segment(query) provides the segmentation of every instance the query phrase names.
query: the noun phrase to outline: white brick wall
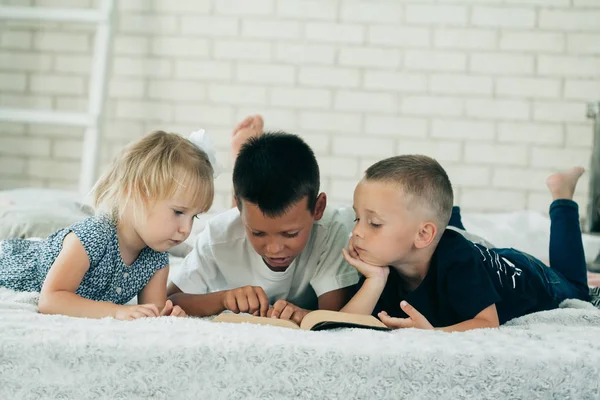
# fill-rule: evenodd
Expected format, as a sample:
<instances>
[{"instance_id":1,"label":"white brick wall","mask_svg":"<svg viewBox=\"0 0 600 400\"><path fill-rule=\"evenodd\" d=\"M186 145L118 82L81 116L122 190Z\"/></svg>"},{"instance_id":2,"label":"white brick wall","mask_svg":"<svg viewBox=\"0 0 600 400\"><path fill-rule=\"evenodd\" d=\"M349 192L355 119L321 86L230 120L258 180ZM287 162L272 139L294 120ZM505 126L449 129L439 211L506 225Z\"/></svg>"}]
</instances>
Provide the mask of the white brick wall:
<instances>
[{"instance_id":1,"label":"white brick wall","mask_svg":"<svg viewBox=\"0 0 600 400\"><path fill-rule=\"evenodd\" d=\"M457 203L466 209L494 211L527 208L546 211L548 200L543 178L556 169L589 163L593 141L591 121L585 119L585 102L600 100L600 0L300 0L118 0L106 110L100 152L103 166L125 144L156 128L185 133L201 126L212 132L226 172L217 181L216 207L226 207L230 202L231 159L227 148L231 129L246 114L263 113L267 129L281 129L300 134L314 149L321 166L324 189L333 203L350 202L355 184L367 166L384 157L409 152L427 153L441 161L454 183ZM0 106L81 110L86 107L93 42L93 30L82 24L3 23L0 33ZM79 168L82 129L70 127L0 123L0 189L28 185L76 188ZM48 0L25 0L13 3L52 6L95 6L96 1ZM586 177L576 197L586 211Z\"/></svg>"}]
</instances>

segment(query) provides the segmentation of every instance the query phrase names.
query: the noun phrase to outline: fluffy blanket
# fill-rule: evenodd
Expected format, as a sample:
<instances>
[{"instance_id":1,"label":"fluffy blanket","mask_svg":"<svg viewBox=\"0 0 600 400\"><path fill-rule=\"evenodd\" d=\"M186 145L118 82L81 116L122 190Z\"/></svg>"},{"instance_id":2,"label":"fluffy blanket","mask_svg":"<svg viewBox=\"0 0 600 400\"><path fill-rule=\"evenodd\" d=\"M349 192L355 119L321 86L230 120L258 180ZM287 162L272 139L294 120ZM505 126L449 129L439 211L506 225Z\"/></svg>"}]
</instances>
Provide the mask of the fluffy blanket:
<instances>
[{"instance_id":1,"label":"fluffy blanket","mask_svg":"<svg viewBox=\"0 0 600 400\"><path fill-rule=\"evenodd\" d=\"M514 320L499 329L479 330L453 334L412 329L388 333L355 329L313 332L245 324L241 325L213 323L206 319L161 318L122 322L111 319L93 320L41 315L36 312L37 294L13 292L0 287L0 399L73 399L106 398L110 399L187 398L282 399L286 398L323 399L475 398L480 399L516 398L521 399L553 398L600 399L600 311L587 303L567 300L561 309L534 314Z\"/></svg>"}]
</instances>

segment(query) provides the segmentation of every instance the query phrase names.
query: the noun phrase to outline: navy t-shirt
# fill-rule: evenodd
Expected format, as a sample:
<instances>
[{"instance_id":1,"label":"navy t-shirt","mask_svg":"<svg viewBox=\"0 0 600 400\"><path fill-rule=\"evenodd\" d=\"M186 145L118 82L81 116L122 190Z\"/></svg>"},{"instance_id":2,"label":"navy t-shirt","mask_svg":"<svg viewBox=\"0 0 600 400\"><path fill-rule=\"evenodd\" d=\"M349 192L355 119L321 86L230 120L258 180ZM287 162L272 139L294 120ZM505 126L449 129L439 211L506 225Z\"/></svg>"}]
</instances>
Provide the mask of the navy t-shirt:
<instances>
[{"instance_id":1,"label":"navy t-shirt","mask_svg":"<svg viewBox=\"0 0 600 400\"><path fill-rule=\"evenodd\" d=\"M473 318L490 305L495 303L501 324L513 318L533 312L555 308L556 306L547 291L542 276L535 268L540 268L530 256L513 249L489 249L466 239L458 232L446 229L432 257L429 270L422 283L412 292L406 291L400 277L394 268L390 267L390 273L384 290L373 312L374 317L381 311L386 311L390 316L406 318L407 316L400 308L399 303L404 299L428 319L434 327L450 326ZM359 285L365 280L363 276Z\"/></svg>"}]
</instances>

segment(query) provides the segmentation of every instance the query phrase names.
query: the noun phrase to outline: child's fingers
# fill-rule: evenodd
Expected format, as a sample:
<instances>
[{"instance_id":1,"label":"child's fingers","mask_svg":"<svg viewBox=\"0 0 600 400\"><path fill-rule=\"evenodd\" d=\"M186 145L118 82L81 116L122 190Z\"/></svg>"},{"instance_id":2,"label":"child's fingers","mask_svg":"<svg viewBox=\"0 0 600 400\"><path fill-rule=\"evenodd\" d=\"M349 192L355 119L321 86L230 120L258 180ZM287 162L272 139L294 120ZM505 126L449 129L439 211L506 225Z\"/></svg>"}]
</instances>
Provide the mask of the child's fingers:
<instances>
[{"instance_id":1,"label":"child's fingers","mask_svg":"<svg viewBox=\"0 0 600 400\"><path fill-rule=\"evenodd\" d=\"M297 308L289 304L281 311L279 318L288 320L292 318L292 316L297 309Z\"/></svg>"},{"instance_id":2,"label":"child's fingers","mask_svg":"<svg viewBox=\"0 0 600 400\"><path fill-rule=\"evenodd\" d=\"M135 311L130 315L131 319L136 319L145 318L149 316L139 311Z\"/></svg>"},{"instance_id":3,"label":"child's fingers","mask_svg":"<svg viewBox=\"0 0 600 400\"><path fill-rule=\"evenodd\" d=\"M343 248L342 251L344 259L351 265L355 267L355 262L354 257L352 257L349 253L347 249Z\"/></svg>"},{"instance_id":4,"label":"child's fingers","mask_svg":"<svg viewBox=\"0 0 600 400\"><path fill-rule=\"evenodd\" d=\"M144 304L138 305L141 307L148 310L154 314L149 316L159 316L160 314L160 313L157 306L155 304L149 303L151 304Z\"/></svg>"},{"instance_id":5,"label":"child's fingers","mask_svg":"<svg viewBox=\"0 0 600 400\"><path fill-rule=\"evenodd\" d=\"M273 305L271 317L274 318L279 318L281 314L282 311L284 310L288 303L284 300L279 300Z\"/></svg>"},{"instance_id":6,"label":"child's fingers","mask_svg":"<svg viewBox=\"0 0 600 400\"><path fill-rule=\"evenodd\" d=\"M353 258L358 258L358 254L355 249L352 242L352 239L350 239L348 245L348 251L349 255Z\"/></svg>"},{"instance_id":7,"label":"child's fingers","mask_svg":"<svg viewBox=\"0 0 600 400\"><path fill-rule=\"evenodd\" d=\"M239 312L243 312L244 313L248 312L249 308L247 294L241 294L238 296L236 296L236 301Z\"/></svg>"},{"instance_id":8,"label":"child's fingers","mask_svg":"<svg viewBox=\"0 0 600 400\"><path fill-rule=\"evenodd\" d=\"M255 287L255 292L258 298L260 305L260 316L266 316L270 305L268 297L262 287Z\"/></svg>"},{"instance_id":9,"label":"child's fingers","mask_svg":"<svg viewBox=\"0 0 600 400\"><path fill-rule=\"evenodd\" d=\"M348 243L348 250L351 255L353 254L351 253L356 253L353 243L353 236L351 236Z\"/></svg>"},{"instance_id":10,"label":"child's fingers","mask_svg":"<svg viewBox=\"0 0 600 400\"><path fill-rule=\"evenodd\" d=\"M348 251L345 247L342 251L344 259L352 266L360 272L364 271L363 270L363 266L360 260L356 257L352 257Z\"/></svg>"},{"instance_id":11,"label":"child's fingers","mask_svg":"<svg viewBox=\"0 0 600 400\"><path fill-rule=\"evenodd\" d=\"M174 306L172 310L170 315L176 317L186 317L187 315L183 309L182 309L178 306Z\"/></svg>"},{"instance_id":12,"label":"child's fingers","mask_svg":"<svg viewBox=\"0 0 600 400\"><path fill-rule=\"evenodd\" d=\"M418 320L424 318L422 314L418 311L415 308L405 301L401 301L400 304L401 309L412 319L414 320Z\"/></svg>"},{"instance_id":13,"label":"child's fingers","mask_svg":"<svg viewBox=\"0 0 600 400\"><path fill-rule=\"evenodd\" d=\"M171 315L174 307L172 302L171 300L167 300L163 309L160 313L160 316L166 316Z\"/></svg>"},{"instance_id":14,"label":"child's fingers","mask_svg":"<svg viewBox=\"0 0 600 400\"><path fill-rule=\"evenodd\" d=\"M233 292L232 293L231 291L226 294L224 302L224 308L231 311L235 313L239 313L239 310L237 306L237 301L236 297Z\"/></svg>"},{"instance_id":15,"label":"child's fingers","mask_svg":"<svg viewBox=\"0 0 600 400\"><path fill-rule=\"evenodd\" d=\"M248 293L247 297L248 307L248 313L253 313L260 310L260 303L257 295L255 291L251 291L253 292Z\"/></svg>"},{"instance_id":16,"label":"child's fingers","mask_svg":"<svg viewBox=\"0 0 600 400\"><path fill-rule=\"evenodd\" d=\"M295 322L295 323L300 324L305 315L305 313L303 310L297 309L293 314L291 318L290 319Z\"/></svg>"},{"instance_id":17,"label":"child's fingers","mask_svg":"<svg viewBox=\"0 0 600 400\"><path fill-rule=\"evenodd\" d=\"M408 319L391 317L384 312L380 312L378 315L379 319L389 328L393 329L406 328L412 327L412 320Z\"/></svg>"},{"instance_id":18,"label":"child's fingers","mask_svg":"<svg viewBox=\"0 0 600 400\"><path fill-rule=\"evenodd\" d=\"M147 317L157 317L159 314L156 312L157 308L154 304L154 308L156 309L152 309L151 307L144 307L144 305L140 305L136 310L136 311L141 313L145 315Z\"/></svg>"},{"instance_id":19,"label":"child's fingers","mask_svg":"<svg viewBox=\"0 0 600 400\"><path fill-rule=\"evenodd\" d=\"M407 314L414 323L413 326L423 329L433 328L427 319L417 310L411 305L405 301L401 301L400 304L401 309Z\"/></svg>"}]
</instances>

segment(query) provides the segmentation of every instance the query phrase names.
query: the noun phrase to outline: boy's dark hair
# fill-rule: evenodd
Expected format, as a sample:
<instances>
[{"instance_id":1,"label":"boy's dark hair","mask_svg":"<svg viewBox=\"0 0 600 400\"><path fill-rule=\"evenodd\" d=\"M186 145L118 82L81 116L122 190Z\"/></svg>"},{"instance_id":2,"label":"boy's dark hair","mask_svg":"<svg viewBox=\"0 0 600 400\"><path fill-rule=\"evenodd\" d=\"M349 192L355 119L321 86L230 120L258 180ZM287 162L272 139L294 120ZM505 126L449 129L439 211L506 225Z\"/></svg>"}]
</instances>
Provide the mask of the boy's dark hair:
<instances>
[{"instance_id":1,"label":"boy's dark hair","mask_svg":"<svg viewBox=\"0 0 600 400\"><path fill-rule=\"evenodd\" d=\"M274 217L283 215L292 206L306 196L308 200L308 208L310 212L314 212L320 184L319 168L314 154L310 147L298 136L282 132L269 132L257 137L250 138L242 147L235 161L233 173L233 185L238 207L241 211L243 200L256 204L265 216Z\"/></svg>"},{"instance_id":2,"label":"boy's dark hair","mask_svg":"<svg viewBox=\"0 0 600 400\"><path fill-rule=\"evenodd\" d=\"M399 185L405 194L415 197L417 201L425 203L434 214L441 232L446 227L451 215L453 204L453 189L447 173L437 161L430 157L423 155L402 155L385 159L374 164L365 171L365 180L388 182Z\"/></svg>"}]
</instances>

